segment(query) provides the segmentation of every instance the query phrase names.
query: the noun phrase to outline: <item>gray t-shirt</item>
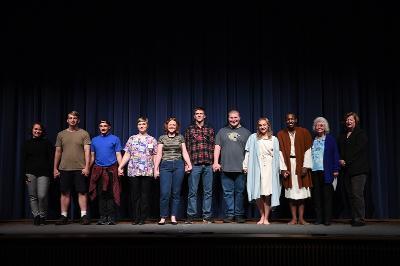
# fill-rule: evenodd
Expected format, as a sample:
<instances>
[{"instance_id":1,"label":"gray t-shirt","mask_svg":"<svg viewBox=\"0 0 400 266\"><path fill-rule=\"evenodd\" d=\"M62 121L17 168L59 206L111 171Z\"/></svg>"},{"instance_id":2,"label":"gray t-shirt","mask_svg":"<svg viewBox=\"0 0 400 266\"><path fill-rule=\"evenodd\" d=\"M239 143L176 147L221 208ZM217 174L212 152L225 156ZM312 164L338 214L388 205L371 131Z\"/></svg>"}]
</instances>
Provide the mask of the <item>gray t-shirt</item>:
<instances>
[{"instance_id":1,"label":"gray t-shirt","mask_svg":"<svg viewBox=\"0 0 400 266\"><path fill-rule=\"evenodd\" d=\"M179 134L180 135L175 135L174 137L170 137L167 135L161 135L159 138L158 143L163 145L162 160L178 160L182 159L182 145L185 141L183 136Z\"/></svg>"},{"instance_id":2,"label":"gray t-shirt","mask_svg":"<svg viewBox=\"0 0 400 266\"><path fill-rule=\"evenodd\" d=\"M252 133L244 127L234 128L228 126L220 129L216 136L215 144L221 146L221 161L222 171L227 172L242 172L242 164L244 159L245 151L245 146L248 138Z\"/></svg>"}]
</instances>

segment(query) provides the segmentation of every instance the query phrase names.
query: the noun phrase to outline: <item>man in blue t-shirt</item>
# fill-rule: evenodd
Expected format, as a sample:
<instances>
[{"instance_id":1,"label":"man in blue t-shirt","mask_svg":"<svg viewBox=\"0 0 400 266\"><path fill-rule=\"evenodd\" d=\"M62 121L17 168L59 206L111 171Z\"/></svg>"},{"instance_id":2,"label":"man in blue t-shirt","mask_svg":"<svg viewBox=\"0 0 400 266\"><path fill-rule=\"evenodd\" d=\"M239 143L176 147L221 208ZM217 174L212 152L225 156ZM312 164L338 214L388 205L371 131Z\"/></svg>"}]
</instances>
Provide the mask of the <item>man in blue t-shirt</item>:
<instances>
[{"instance_id":1,"label":"man in blue t-shirt","mask_svg":"<svg viewBox=\"0 0 400 266\"><path fill-rule=\"evenodd\" d=\"M100 135L94 138L93 137L91 148L91 165L93 165L89 188L89 195L91 200L94 200L98 193L100 219L97 224L102 225L108 224L112 225L116 224L115 220L116 212L116 205L120 206L120 182L118 174L118 166L121 162L121 143L118 137L110 133L111 123L107 120L100 120L99 127Z\"/></svg>"}]
</instances>

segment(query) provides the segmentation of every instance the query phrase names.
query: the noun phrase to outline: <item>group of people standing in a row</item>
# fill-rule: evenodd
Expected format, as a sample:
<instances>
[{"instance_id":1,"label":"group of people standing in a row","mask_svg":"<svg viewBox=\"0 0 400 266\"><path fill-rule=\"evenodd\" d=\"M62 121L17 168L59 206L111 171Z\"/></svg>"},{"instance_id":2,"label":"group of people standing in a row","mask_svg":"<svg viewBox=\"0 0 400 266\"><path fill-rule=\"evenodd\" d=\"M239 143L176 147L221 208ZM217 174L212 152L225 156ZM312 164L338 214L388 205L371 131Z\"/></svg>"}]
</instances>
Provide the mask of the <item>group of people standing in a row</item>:
<instances>
[{"instance_id":1,"label":"group of people standing in a row","mask_svg":"<svg viewBox=\"0 0 400 266\"><path fill-rule=\"evenodd\" d=\"M184 135L180 134L180 122L173 116L164 122L164 134L157 140L148 134L149 121L145 116L137 119L138 134L130 136L125 146L123 156L120 139L111 133L111 123L107 120L100 120L98 125L100 134L91 140L88 132L78 127L80 114L74 110L67 115L68 128L58 133L54 151L53 146L45 137L45 129L41 123L35 122L32 127L32 138L25 143L23 151L23 165L29 192L30 203L35 225L46 224L48 193L51 171L54 178L60 177L61 203L61 215L55 224L62 225L68 223L67 215L73 189L77 192L81 215L80 224L90 224L87 212L87 195L92 200L98 198L100 218L96 224L115 224L117 208L120 204L121 183L119 178L125 175L125 167L130 188L130 198L133 210L133 224L144 224L149 215L150 203L152 195L151 186L153 177L160 180L160 216L159 225L165 225L168 218L171 224L176 225L184 175L188 172L188 199L186 224L191 224L197 217L197 197L200 179L203 193L202 212L203 223L212 223L212 193L214 172L220 171L225 207L224 223L245 223L244 197L246 187L249 202L255 201L261 216L257 224L268 224L271 208L280 204L281 185L284 186L285 196L289 202L292 217L289 224L308 224L304 218L304 200L312 196L315 209L315 224L329 225L331 221L334 188L341 169L352 208L352 226L365 225L364 187L369 169L367 136L359 126L359 116L353 112L345 114L345 133L337 140L329 134L329 123L324 117L317 117L313 122L314 140L308 130L297 125L297 116L291 112L286 115L286 127L274 136L269 118L263 117L257 120L257 132L253 134L240 124L240 113L236 110L228 111L228 125L220 129L216 135L214 129L206 123L205 108L196 107L193 114L194 121L185 131Z\"/></svg>"}]
</instances>

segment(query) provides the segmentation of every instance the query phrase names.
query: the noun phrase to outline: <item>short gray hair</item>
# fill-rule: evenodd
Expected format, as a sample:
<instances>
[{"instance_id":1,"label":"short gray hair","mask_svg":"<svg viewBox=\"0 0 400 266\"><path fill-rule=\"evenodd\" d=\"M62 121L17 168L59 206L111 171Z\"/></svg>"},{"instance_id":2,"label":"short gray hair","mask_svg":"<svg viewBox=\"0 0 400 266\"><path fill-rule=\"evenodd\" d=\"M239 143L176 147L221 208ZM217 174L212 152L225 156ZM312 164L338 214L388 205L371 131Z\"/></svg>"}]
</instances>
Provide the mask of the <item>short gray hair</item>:
<instances>
[{"instance_id":1,"label":"short gray hair","mask_svg":"<svg viewBox=\"0 0 400 266\"><path fill-rule=\"evenodd\" d=\"M318 117L314 119L313 124L313 131L315 131L315 127L317 123L323 123L325 126L325 133L329 133L330 131L328 120L323 117Z\"/></svg>"}]
</instances>

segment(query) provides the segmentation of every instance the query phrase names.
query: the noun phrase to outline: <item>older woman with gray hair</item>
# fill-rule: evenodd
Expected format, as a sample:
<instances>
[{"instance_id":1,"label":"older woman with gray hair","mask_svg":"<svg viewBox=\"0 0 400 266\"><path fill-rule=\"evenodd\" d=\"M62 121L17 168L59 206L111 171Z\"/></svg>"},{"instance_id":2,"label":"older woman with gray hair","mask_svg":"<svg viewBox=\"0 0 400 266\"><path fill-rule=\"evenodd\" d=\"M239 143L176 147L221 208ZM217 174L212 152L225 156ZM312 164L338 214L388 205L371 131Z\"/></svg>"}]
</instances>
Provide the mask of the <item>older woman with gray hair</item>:
<instances>
[{"instance_id":1,"label":"older woman with gray hair","mask_svg":"<svg viewBox=\"0 0 400 266\"><path fill-rule=\"evenodd\" d=\"M312 172L312 180L313 184L312 193L312 197L314 200L314 204L316 217L315 224L319 224L330 225L331 221L332 205L333 192L334 190L332 183L339 173L339 153L335 138L329 135L329 122L323 117L317 117L313 123L313 131L315 136L312 147L312 159L313 163Z\"/></svg>"}]
</instances>

